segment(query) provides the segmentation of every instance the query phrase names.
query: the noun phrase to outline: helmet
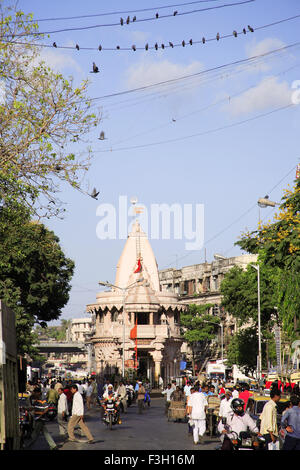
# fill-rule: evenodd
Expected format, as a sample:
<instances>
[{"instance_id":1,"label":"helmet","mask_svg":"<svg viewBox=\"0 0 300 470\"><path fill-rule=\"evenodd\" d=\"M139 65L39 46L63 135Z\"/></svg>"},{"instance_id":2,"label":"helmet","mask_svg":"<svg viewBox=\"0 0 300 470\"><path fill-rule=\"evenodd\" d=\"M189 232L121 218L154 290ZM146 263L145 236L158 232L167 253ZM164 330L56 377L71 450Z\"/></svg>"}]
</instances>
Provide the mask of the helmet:
<instances>
[{"instance_id":1,"label":"helmet","mask_svg":"<svg viewBox=\"0 0 300 470\"><path fill-rule=\"evenodd\" d=\"M244 406L245 404L243 400L239 398L234 398L231 403L231 407L234 413L240 416L243 416L244 414Z\"/></svg>"}]
</instances>

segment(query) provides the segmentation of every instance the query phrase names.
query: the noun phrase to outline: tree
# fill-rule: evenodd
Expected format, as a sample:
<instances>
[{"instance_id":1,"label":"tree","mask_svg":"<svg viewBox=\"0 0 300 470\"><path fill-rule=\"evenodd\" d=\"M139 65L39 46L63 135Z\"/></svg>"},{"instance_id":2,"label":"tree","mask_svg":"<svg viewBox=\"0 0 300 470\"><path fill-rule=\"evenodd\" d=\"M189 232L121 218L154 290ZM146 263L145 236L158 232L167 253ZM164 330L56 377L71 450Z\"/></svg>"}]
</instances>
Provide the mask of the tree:
<instances>
[{"instance_id":1,"label":"tree","mask_svg":"<svg viewBox=\"0 0 300 470\"><path fill-rule=\"evenodd\" d=\"M211 323L219 324L219 318L208 314L208 311L214 304L196 305L191 303L186 311L181 313L181 319L182 335L190 347L192 352L192 363L193 373L195 376L195 367L196 351L201 344L202 355L205 356L208 352L211 340L215 338L215 326Z\"/></svg>"},{"instance_id":2,"label":"tree","mask_svg":"<svg viewBox=\"0 0 300 470\"><path fill-rule=\"evenodd\" d=\"M15 311L16 317L17 340L18 350L20 354L26 353L31 354L35 352L34 347L33 327L36 322L46 327L46 322L59 318L62 309L66 304L69 298L70 282L74 269L74 263L64 255L59 244L59 239L41 223L31 221L27 210L17 205L13 206L2 206L0 213L0 298Z\"/></svg>"},{"instance_id":3,"label":"tree","mask_svg":"<svg viewBox=\"0 0 300 470\"><path fill-rule=\"evenodd\" d=\"M274 306L278 308L279 317L283 331L288 338L292 341L299 337L300 319L300 177L295 182L293 188L285 191L279 210L279 213L275 215L275 222L267 224L261 227L256 231L244 234L242 238L236 244L249 253L257 253L261 264L274 269L274 279L276 283L275 289Z\"/></svg>"},{"instance_id":4,"label":"tree","mask_svg":"<svg viewBox=\"0 0 300 470\"><path fill-rule=\"evenodd\" d=\"M68 79L50 69L39 57L41 35L35 35L38 31L38 27L32 20L32 15L26 15L12 7L4 8L0 0L0 89L0 199L7 201L12 186L16 190L21 187L26 196L25 201L27 205L41 215L58 215L61 211L60 202L56 195L60 182L66 182L76 189L83 191L82 181L91 161L91 149L82 147L82 143L93 127L98 125L101 116L90 111L91 103L87 96L88 80L84 81L80 86L74 88L72 78ZM73 150L76 143L76 156ZM37 197L39 204L37 208Z\"/></svg>"}]
</instances>

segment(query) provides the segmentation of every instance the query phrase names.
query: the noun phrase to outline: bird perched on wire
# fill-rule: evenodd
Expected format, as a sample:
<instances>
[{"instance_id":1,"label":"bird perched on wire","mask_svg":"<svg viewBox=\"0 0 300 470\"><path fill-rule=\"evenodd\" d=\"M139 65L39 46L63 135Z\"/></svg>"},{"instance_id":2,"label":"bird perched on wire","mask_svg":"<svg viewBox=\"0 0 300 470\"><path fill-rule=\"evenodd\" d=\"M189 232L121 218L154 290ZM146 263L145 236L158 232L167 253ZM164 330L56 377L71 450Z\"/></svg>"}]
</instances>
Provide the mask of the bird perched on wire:
<instances>
[{"instance_id":1,"label":"bird perched on wire","mask_svg":"<svg viewBox=\"0 0 300 470\"><path fill-rule=\"evenodd\" d=\"M117 50L120 50L120 46L118 44L116 47Z\"/></svg>"},{"instance_id":2,"label":"bird perched on wire","mask_svg":"<svg viewBox=\"0 0 300 470\"><path fill-rule=\"evenodd\" d=\"M246 34L246 30L247 29L243 28L243 33Z\"/></svg>"},{"instance_id":3,"label":"bird perched on wire","mask_svg":"<svg viewBox=\"0 0 300 470\"><path fill-rule=\"evenodd\" d=\"M155 43L155 46L154 46L157 51L158 49L158 45L159 44Z\"/></svg>"},{"instance_id":4,"label":"bird perched on wire","mask_svg":"<svg viewBox=\"0 0 300 470\"><path fill-rule=\"evenodd\" d=\"M120 23L123 27L124 22L123 18L120 18Z\"/></svg>"},{"instance_id":5,"label":"bird perched on wire","mask_svg":"<svg viewBox=\"0 0 300 470\"><path fill-rule=\"evenodd\" d=\"M149 45L150 44L146 43L145 48L146 51L148 51L149 47Z\"/></svg>"},{"instance_id":6,"label":"bird perched on wire","mask_svg":"<svg viewBox=\"0 0 300 470\"><path fill-rule=\"evenodd\" d=\"M248 28L250 32L254 32L254 29L249 25L248 24Z\"/></svg>"},{"instance_id":7,"label":"bird perched on wire","mask_svg":"<svg viewBox=\"0 0 300 470\"><path fill-rule=\"evenodd\" d=\"M137 46L133 45L132 46L133 51L136 51L136 47Z\"/></svg>"},{"instance_id":8,"label":"bird perched on wire","mask_svg":"<svg viewBox=\"0 0 300 470\"><path fill-rule=\"evenodd\" d=\"M193 43L192 39L190 39L189 42L190 45L194 44Z\"/></svg>"},{"instance_id":9,"label":"bird perched on wire","mask_svg":"<svg viewBox=\"0 0 300 470\"><path fill-rule=\"evenodd\" d=\"M173 49L174 46L175 45L171 42L169 42L170 47L172 47Z\"/></svg>"},{"instance_id":10,"label":"bird perched on wire","mask_svg":"<svg viewBox=\"0 0 300 470\"><path fill-rule=\"evenodd\" d=\"M202 43L205 44L206 40L205 41L205 37L202 37Z\"/></svg>"},{"instance_id":11,"label":"bird perched on wire","mask_svg":"<svg viewBox=\"0 0 300 470\"><path fill-rule=\"evenodd\" d=\"M75 45L77 46L75 46L78 51L80 48L78 44Z\"/></svg>"},{"instance_id":12,"label":"bird perched on wire","mask_svg":"<svg viewBox=\"0 0 300 470\"><path fill-rule=\"evenodd\" d=\"M126 24L129 24L130 22L130 16L128 16L126 22Z\"/></svg>"},{"instance_id":13,"label":"bird perched on wire","mask_svg":"<svg viewBox=\"0 0 300 470\"><path fill-rule=\"evenodd\" d=\"M237 31L235 29L233 32L234 37L237 37Z\"/></svg>"},{"instance_id":14,"label":"bird perched on wire","mask_svg":"<svg viewBox=\"0 0 300 470\"><path fill-rule=\"evenodd\" d=\"M136 20L136 16L134 16L132 20L134 23Z\"/></svg>"},{"instance_id":15,"label":"bird perched on wire","mask_svg":"<svg viewBox=\"0 0 300 470\"><path fill-rule=\"evenodd\" d=\"M97 197L99 195L99 191L95 190L97 189L95 187L90 195L91 197L97 200L98 200Z\"/></svg>"},{"instance_id":16,"label":"bird perched on wire","mask_svg":"<svg viewBox=\"0 0 300 470\"><path fill-rule=\"evenodd\" d=\"M95 62L93 62L93 71L89 73L99 73L99 69L97 65L96 66Z\"/></svg>"},{"instance_id":17,"label":"bird perched on wire","mask_svg":"<svg viewBox=\"0 0 300 470\"><path fill-rule=\"evenodd\" d=\"M101 51L102 50L102 46L100 45L99 44L98 50Z\"/></svg>"},{"instance_id":18,"label":"bird perched on wire","mask_svg":"<svg viewBox=\"0 0 300 470\"><path fill-rule=\"evenodd\" d=\"M163 50L165 47L165 46L162 42L161 47Z\"/></svg>"},{"instance_id":19,"label":"bird perched on wire","mask_svg":"<svg viewBox=\"0 0 300 470\"><path fill-rule=\"evenodd\" d=\"M101 131L100 134L100 138L99 136L98 140L105 140L105 135L104 131Z\"/></svg>"},{"instance_id":20,"label":"bird perched on wire","mask_svg":"<svg viewBox=\"0 0 300 470\"><path fill-rule=\"evenodd\" d=\"M185 41L183 40L182 42L182 46L185 47Z\"/></svg>"},{"instance_id":21,"label":"bird perched on wire","mask_svg":"<svg viewBox=\"0 0 300 470\"><path fill-rule=\"evenodd\" d=\"M57 46L56 42L53 42L53 47L57 48Z\"/></svg>"},{"instance_id":22,"label":"bird perched on wire","mask_svg":"<svg viewBox=\"0 0 300 470\"><path fill-rule=\"evenodd\" d=\"M176 16L178 12L179 11L174 11L173 16Z\"/></svg>"},{"instance_id":23,"label":"bird perched on wire","mask_svg":"<svg viewBox=\"0 0 300 470\"><path fill-rule=\"evenodd\" d=\"M157 14L156 12L156 18L160 17L159 16L158 12Z\"/></svg>"},{"instance_id":24,"label":"bird perched on wire","mask_svg":"<svg viewBox=\"0 0 300 470\"><path fill-rule=\"evenodd\" d=\"M217 41L219 41L220 37L220 35L218 32L216 36Z\"/></svg>"}]
</instances>

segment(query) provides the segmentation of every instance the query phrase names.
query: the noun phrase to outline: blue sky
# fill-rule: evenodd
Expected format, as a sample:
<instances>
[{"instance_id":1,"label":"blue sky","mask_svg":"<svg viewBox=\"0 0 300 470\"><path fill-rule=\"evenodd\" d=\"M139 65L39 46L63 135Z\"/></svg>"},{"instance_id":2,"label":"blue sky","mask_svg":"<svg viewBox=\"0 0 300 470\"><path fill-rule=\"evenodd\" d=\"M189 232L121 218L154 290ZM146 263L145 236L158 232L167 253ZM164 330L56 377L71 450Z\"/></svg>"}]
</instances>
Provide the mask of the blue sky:
<instances>
[{"instance_id":1,"label":"blue sky","mask_svg":"<svg viewBox=\"0 0 300 470\"><path fill-rule=\"evenodd\" d=\"M212 261L214 252L232 256L242 253L233 245L243 231L256 228L258 219L257 199L268 193L272 201L280 201L284 188L293 183L296 165L299 161L299 105L270 114L266 113L291 104L293 83L300 78L300 46L261 59L254 64L223 68L209 73L204 71L254 56L298 42L300 18L256 31L255 28L300 14L298 0L257 0L247 4L152 21L132 23L128 25L55 33L42 41L46 44L71 45L85 47L125 47L174 43L193 41L230 34L251 25L255 32L190 46L144 51L94 51L54 49L43 49L41 55L47 63L67 76L73 75L75 84L87 78L90 80L89 97L98 97L192 74L203 73L167 86L161 86L113 98L96 100L103 117L98 129L92 130L89 137L94 153L93 163L85 181L90 188L97 187L100 191L100 199L96 201L66 187L61 187L61 198L66 204L67 213L64 220L53 219L45 224L58 235L65 253L75 261L76 267L69 303L63 311L62 318L84 317L86 303L94 303L100 279L114 282L116 265L126 240L101 240L95 235L99 218L96 214L97 207L104 202L118 207L119 196L135 197L148 208L152 204L204 204L204 223L205 245L200 251L185 251L186 240L150 240L160 268L182 266L203 262L205 247L207 260ZM85 15L174 4L181 2L114 1L104 4L95 0L42 2L38 0L19 0L18 7L27 13L32 12L37 19ZM93 18L40 22L40 31L45 31L119 22L121 14ZM237 2L218 0L195 5L158 10L162 14L185 11ZM274 214L273 210L261 209L261 217L270 220ZM136 13L137 19L152 17L156 11ZM100 74L89 74L93 61L100 67ZM96 139L103 129L106 141Z\"/></svg>"}]
</instances>

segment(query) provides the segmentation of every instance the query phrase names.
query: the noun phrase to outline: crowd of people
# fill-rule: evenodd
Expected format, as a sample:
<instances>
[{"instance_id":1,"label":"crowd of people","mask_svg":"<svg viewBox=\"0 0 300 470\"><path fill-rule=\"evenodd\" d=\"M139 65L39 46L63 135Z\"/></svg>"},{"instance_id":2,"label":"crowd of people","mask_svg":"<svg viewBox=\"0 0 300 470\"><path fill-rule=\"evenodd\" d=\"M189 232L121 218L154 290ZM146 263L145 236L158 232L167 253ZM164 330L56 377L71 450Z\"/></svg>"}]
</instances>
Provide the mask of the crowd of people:
<instances>
[{"instance_id":1,"label":"crowd of people","mask_svg":"<svg viewBox=\"0 0 300 470\"><path fill-rule=\"evenodd\" d=\"M238 434L242 431L250 430L263 438L266 450L273 447L279 450L279 434L284 441L282 450L300 450L300 399L299 388L295 387L291 392L290 399L286 401L286 407L281 416L280 426L278 426L277 405L281 398L281 392L276 381L270 386L270 398L264 405L259 421L252 418L251 411L251 406L253 402L253 395L248 384L237 384L227 390L224 382L217 380L211 380L201 383L198 379L194 383L186 377L185 384L181 387L177 386L175 381L169 383L161 393L166 397L165 412L166 416L172 401L181 402L186 408L186 415L188 419L188 434L193 437L195 445L204 443L204 438L206 431L208 418L207 413L209 396L219 396L219 405L217 421L217 432L220 436L223 450L232 450L232 443L228 427Z\"/></svg>"}]
</instances>

